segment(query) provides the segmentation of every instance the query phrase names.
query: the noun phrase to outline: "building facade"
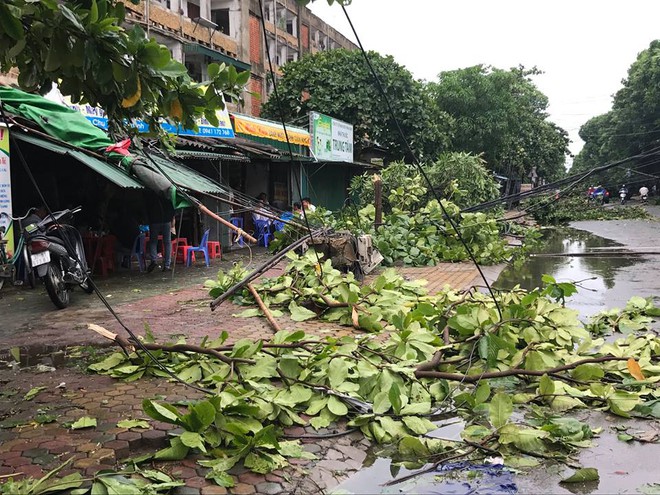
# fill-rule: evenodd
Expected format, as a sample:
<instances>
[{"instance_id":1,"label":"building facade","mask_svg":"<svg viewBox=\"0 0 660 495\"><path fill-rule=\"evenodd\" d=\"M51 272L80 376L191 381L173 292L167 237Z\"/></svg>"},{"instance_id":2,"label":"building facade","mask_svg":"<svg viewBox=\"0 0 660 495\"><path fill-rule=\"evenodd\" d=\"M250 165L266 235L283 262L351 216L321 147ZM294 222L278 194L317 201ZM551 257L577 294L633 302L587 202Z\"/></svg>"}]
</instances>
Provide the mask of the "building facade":
<instances>
[{"instance_id":1,"label":"building facade","mask_svg":"<svg viewBox=\"0 0 660 495\"><path fill-rule=\"evenodd\" d=\"M306 54L339 48L356 49L356 45L295 0L187 0L142 0L137 6L127 1L127 22L141 25L148 35L169 48L174 58L184 63L193 79L200 81L206 78L208 63L221 62L233 65L239 70L250 70L251 76L245 97L245 106L238 111L258 118L262 104L272 90L272 82L267 75L269 71L268 54L277 74L281 66L288 62L297 60ZM262 8L265 27L265 36L262 21Z\"/></svg>"}]
</instances>

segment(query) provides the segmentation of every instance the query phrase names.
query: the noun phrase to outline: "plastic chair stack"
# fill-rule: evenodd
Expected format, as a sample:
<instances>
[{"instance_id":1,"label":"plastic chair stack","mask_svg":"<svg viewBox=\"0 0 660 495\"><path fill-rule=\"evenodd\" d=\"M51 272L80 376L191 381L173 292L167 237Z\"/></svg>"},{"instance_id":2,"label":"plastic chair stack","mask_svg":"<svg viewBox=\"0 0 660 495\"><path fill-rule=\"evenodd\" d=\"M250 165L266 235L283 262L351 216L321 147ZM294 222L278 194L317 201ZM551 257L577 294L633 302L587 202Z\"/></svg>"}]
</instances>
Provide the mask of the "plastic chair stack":
<instances>
[{"instance_id":1,"label":"plastic chair stack","mask_svg":"<svg viewBox=\"0 0 660 495\"><path fill-rule=\"evenodd\" d=\"M210 229L207 229L204 233L201 241L199 246L189 246L186 251L186 266L191 266L193 256L195 252L201 252L204 254L206 266L210 266L208 246L208 240Z\"/></svg>"},{"instance_id":2,"label":"plastic chair stack","mask_svg":"<svg viewBox=\"0 0 660 495\"><path fill-rule=\"evenodd\" d=\"M192 246L189 246L187 238L177 238L172 240L172 260L177 263L186 263L188 249ZM194 262L194 254L192 259Z\"/></svg>"},{"instance_id":3,"label":"plastic chair stack","mask_svg":"<svg viewBox=\"0 0 660 495\"><path fill-rule=\"evenodd\" d=\"M239 217L231 217L230 219L230 223L231 223L235 226L241 229L243 229L243 218ZM238 243L240 247L244 246L244 240L242 235L233 234L237 236L233 242L234 243Z\"/></svg>"}]
</instances>

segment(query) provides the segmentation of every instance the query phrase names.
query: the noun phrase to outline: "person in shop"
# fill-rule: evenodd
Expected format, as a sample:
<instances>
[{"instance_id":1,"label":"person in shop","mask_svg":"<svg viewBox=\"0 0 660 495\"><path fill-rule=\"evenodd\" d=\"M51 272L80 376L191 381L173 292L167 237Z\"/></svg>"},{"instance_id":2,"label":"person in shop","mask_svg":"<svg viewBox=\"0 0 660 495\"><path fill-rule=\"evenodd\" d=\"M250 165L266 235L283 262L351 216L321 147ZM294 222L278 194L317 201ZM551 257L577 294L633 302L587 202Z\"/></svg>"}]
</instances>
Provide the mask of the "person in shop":
<instances>
[{"instance_id":1,"label":"person in shop","mask_svg":"<svg viewBox=\"0 0 660 495\"><path fill-rule=\"evenodd\" d=\"M302 208L307 212L312 212L312 213L316 210L316 206L311 203L311 199L308 197L304 197L306 198L302 198L301 202L302 204Z\"/></svg>"},{"instance_id":2,"label":"person in shop","mask_svg":"<svg viewBox=\"0 0 660 495\"><path fill-rule=\"evenodd\" d=\"M293 213L294 217L298 218L302 218L303 216L302 206L300 202L294 202L293 205Z\"/></svg>"},{"instance_id":3,"label":"person in shop","mask_svg":"<svg viewBox=\"0 0 660 495\"><path fill-rule=\"evenodd\" d=\"M262 192L257 197L257 206L253 213L253 220L258 221L267 221L267 222L271 219L263 214L263 213L267 211L268 203L266 194Z\"/></svg>"},{"instance_id":4,"label":"person in shop","mask_svg":"<svg viewBox=\"0 0 660 495\"><path fill-rule=\"evenodd\" d=\"M171 267L171 226L175 215L175 211L171 201L152 192L147 199L147 215L149 223L149 236L150 236L148 248L151 261L147 268L148 273L153 271L157 265L157 255L158 237L162 235L163 251L164 249L162 271L168 271Z\"/></svg>"}]
</instances>

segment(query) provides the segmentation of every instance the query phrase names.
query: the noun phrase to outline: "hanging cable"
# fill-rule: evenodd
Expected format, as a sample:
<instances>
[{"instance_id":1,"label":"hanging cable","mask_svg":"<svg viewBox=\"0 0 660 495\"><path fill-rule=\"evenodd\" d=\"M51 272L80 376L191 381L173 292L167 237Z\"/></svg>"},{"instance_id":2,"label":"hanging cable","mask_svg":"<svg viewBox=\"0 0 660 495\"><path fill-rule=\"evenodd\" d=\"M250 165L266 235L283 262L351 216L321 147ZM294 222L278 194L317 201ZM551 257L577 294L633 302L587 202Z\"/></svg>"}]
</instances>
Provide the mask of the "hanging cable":
<instances>
[{"instance_id":1,"label":"hanging cable","mask_svg":"<svg viewBox=\"0 0 660 495\"><path fill-rule=\"evenodd\" d=\"M502 311L495 295L483 271L479 265L472 251L467 244L458 229L455 223L448 213L433 187L429 178L418 159L416 153L413 152L394 112L378 76L373 67L344 5L340 5L352 30L362 54L368 66L382 97L385 102L396 127L406 149L413 162L417 167L439 205L448 222L456 233L463 246L477 269L487 288L491 296L501 320L502 318Z\"/></svg>"},{"instance_id":2,"label":"hanging cable","mask_svg":"<svg viewBox=\"0 0 660 495\"><path fill-rule=\"evenodd\" d=\"M291 164L295 163L292 146L289 137L287 129L281 100L279 96L275 74L270 53L267 30L266 29L263 4L263 0L259 0L259 5L262 29L264 38L266 55L268 60L269 72L273 86L273 91L277 104L281 122L285 136ZM314 243L313 234L308 219L306 208L302 208L302 215L310 240L310 245ZM319 278L323 276L323 268L317 250L313 249L320 269L318 274ZM299 196L302 200L302 189L300 181L297 174L294 175ZM298 164L302 173L302 162L298 159Z\"/></svg>"}]
</instances>

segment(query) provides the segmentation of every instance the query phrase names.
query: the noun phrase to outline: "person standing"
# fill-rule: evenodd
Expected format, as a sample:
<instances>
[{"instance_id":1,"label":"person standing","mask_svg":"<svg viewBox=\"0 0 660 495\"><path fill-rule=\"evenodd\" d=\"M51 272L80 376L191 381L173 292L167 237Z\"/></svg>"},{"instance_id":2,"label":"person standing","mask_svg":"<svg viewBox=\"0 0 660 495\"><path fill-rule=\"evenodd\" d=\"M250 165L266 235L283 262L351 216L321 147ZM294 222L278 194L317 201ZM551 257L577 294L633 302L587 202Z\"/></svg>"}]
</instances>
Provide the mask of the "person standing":
<instances>
[{"instance_id":1,"label":"person standing","mask_svg":"<svg viewBox=\"0 0 660 495\"><path fill-rule=\"evenodd\" d=\"M147 210L149 222L149 232L150 237L149 244L149 250L151 262L147 268L147 272L152 272L156 266L158 239L159 235L162 235L163 249L164 247L162 271L170 270L171 264L171 227L173 219L175 215L175 211L171 201L153 193L147 200Z\"/></svg>"}]
</instances>

